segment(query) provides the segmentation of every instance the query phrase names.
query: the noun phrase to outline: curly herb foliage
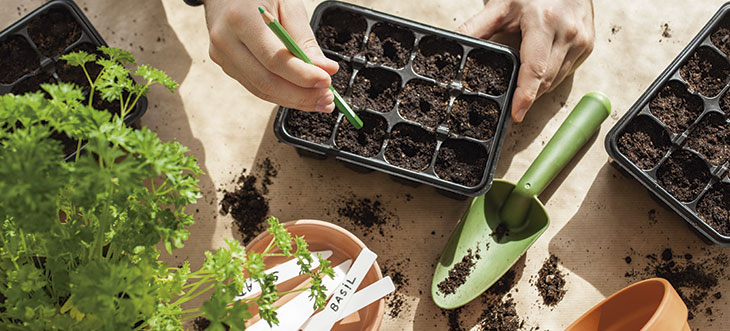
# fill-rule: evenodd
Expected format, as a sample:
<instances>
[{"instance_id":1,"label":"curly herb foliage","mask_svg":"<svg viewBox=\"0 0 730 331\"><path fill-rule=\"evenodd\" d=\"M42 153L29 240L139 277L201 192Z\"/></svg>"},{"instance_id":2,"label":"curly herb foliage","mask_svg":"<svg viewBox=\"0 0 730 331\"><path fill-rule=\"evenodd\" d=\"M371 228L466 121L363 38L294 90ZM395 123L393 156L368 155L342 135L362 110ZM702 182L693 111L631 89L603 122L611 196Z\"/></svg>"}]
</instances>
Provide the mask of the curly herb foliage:
<instances>
[{"instance_id":1,"label":"curly herb foliage","mask_svg":"<svg viewBox=\"0 0 730 331\"><path fill-rule=\"evenodd\" d=\"M135 61L127 51L103 47L104 59L82 52L62 56L69 64L83 67L90 84L85 90L69 84L43 85L47 98L40 92L18 96L9 94L0 96L0 322L7 330L137 329L182 330L181 321L203 315L212 321L210 330L223 330L223 322L235 329L242 329L244 320L250 317L247 305L255 303L266 320L278 322L272 304L279 296L272 277L264 274L263 258L272 255L292 256L298 259L303 272L312 275L311 294L319 307L325 305L320 275L333 275L326 259L317 273L311 269L312 259L302 238L291 238L275 218L269 219L274 240L263 254L246 253L239 243L228 240L228 247L207 254L202 269L192 272L188 263L179 268L169 267L159 259L158 243L162 242L167 251L182 247L189 234L185 228L195 220L185 209L200 197L198 180L201 170L187 148L176 142L164 143L149 129L134 130L124 125L123 118L152 84L161 84L172 91L178 85L161 71L141 65L135 74L143 78L144 84L134 83L125 65ZM85 153L76 153L76 162L63 162L61 143L51 138L59 133L85 143ZM245 272L262 285L262 294L252 299L233 303L233 299L243 288ZM97 90L106 101L120 101L122 112L117 115L93 109L91 99ZM184 310L181 305L200 295L211 295L202 307ZM103 68L97 77L90 77L84 66L93 61Z\"/></svg>"}]
</instances>

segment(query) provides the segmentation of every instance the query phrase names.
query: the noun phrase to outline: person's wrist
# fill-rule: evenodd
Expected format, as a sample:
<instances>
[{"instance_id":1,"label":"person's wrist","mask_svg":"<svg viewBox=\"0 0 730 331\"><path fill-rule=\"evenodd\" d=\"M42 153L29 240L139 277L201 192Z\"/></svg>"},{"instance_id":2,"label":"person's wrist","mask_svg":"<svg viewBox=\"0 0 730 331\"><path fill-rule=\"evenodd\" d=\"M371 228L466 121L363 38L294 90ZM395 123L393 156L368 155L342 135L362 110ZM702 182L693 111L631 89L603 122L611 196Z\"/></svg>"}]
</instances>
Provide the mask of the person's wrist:
<instances>
[{"instance_id":1,"label":"person's wrist","mask_svg":"<svg viewBox=\"0 0 730 331\"><path fill-rule=\"evenodd\" d=\"M199 6L204 4L204 1L202 0L183 0L187 5L194 6Z\"/></svg>"}]
</instances>

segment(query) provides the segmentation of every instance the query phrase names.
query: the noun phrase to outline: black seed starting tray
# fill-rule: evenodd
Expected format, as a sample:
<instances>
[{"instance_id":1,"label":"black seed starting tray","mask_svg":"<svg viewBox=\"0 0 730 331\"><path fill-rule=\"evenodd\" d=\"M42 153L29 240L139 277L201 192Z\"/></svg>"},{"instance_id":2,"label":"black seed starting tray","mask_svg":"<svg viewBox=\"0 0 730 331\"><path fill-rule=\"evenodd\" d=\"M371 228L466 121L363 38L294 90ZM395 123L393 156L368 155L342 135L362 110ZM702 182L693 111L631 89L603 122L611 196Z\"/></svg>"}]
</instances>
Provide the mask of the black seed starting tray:
<instances>
[{"instance_id":1,"label":"black seed starting tray","mask_svg":"<svg viewBox=\"0 0 730 331\"><path fill-rule=\"evenodd\" d=\"M608 134L605 142L607 151L615 164L642 183L651 193L681 216L702 236L717 244L730 247L730 120L730 94L728 85L730 78L730 3L723 6L700 32L654 82Z\"/></svg>"},{"instance_id":2,"label":"black seed starting tray","mask_svg":"<svg viewBox=\"0 0 730 331\"><path fill-rule=\"evenodd\" d=\"M491 185L510 114L510 103L516 81L519 63L517 53L508 47L440 29L365 8L336 1L326 1L316 8L311 21L318 42L327 56L340 64L340 70L332 77L333 85L364 121L364 128L356 131L337 110L331 114L311 113L280 107L274 126L274 131L278 139L296 147L300 153L325 158L330 154L358 171L379 170L411 184L426 183L454 197L475 196L485 193Z\"/></svg>"},{"instance_id":3,"label":"black seed starting tray","mask_svg":"<svg viewBox=\"0 0 730 331\"><path fill-rule=\"evenodd\" d=\"M103 55L96 49L100 46L108 46L78 6L72 0L53 0L43 5L0 32L0 96L8 93L19 94L41 90L40 85L46 83L67 82L82 87L88 87L88 82L81 68L69 66L64 61L59 59L60 55L80 50ZM147 110L147 99L141 96L136 107L124 118L127 124L135 123ZM77 143L64 135L57 133L52 137L63 142L66 161L74 158ZM119 105L102 100L97 94L94 99L94 108L107 110L111 112L119 112ZM98 74L102 67L95 64L86 64L91 75Z\"/></svg>"}]
</instances>

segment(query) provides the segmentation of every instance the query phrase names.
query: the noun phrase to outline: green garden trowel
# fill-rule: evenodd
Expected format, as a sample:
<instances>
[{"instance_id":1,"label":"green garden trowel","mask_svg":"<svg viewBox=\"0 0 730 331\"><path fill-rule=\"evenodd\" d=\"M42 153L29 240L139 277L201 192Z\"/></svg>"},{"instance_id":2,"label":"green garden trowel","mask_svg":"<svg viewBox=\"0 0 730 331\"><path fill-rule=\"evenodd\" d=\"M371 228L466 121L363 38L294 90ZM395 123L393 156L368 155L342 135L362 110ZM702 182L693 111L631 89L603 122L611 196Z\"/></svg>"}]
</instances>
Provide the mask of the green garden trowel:
<instances>
[{"instance_id":1,"label":"green garden trowel","mask_svg":"<svg viewBox=\"0 0 730 331\"><path fill-rule=\"evenodd\" d=\"M478 296L500 279L540 236L548 227L549 219L546 209L537 197L595 132L610 113L610 101L604 94L597 92L590 92L583 97L516 185L503 180L495 180L489 191L484 195L475 198L451 236L441 256L433 277L431 295L436 305L445 309L453 309L466 304ZM470 252L473 257L470 264L468 259L458 267L454 268ZM459 271L464 274L465 269L471 270L466 277L456 275ZM453 268L452 277L448 275Z\"/></svg>"}]
</instances>

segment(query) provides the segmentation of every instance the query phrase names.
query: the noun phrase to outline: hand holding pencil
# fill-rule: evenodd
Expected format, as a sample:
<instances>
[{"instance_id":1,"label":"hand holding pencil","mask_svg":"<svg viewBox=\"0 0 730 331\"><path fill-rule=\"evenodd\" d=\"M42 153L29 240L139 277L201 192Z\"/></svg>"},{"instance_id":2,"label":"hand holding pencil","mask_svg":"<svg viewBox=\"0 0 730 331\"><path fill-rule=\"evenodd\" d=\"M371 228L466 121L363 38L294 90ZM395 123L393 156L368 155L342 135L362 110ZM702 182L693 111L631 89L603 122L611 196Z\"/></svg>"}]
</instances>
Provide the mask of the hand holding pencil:
<instances>
[{"instance_id":1,"label":"hand holding pencil","mask_svg":"<svg viewBox=\"0 0 730 331\"><path fill-rule=\"evenodd\" d=\"M329 87L331 83L330 75L334 74L338 69L337 63L325 57L319 47L309 26L308 16L301 0L267 0L243 1L205 0L206 15L211 40L209 53L212 60L223 68L225 73L239 81L250 92L260 98L290 108L308 111L331 112L335 107L333 94ZM294 56L268 27L263 24L260 14L257 10L258 6L268 9L287 31L314 65L308 64Z\"/></svg>"}]
</instances>

